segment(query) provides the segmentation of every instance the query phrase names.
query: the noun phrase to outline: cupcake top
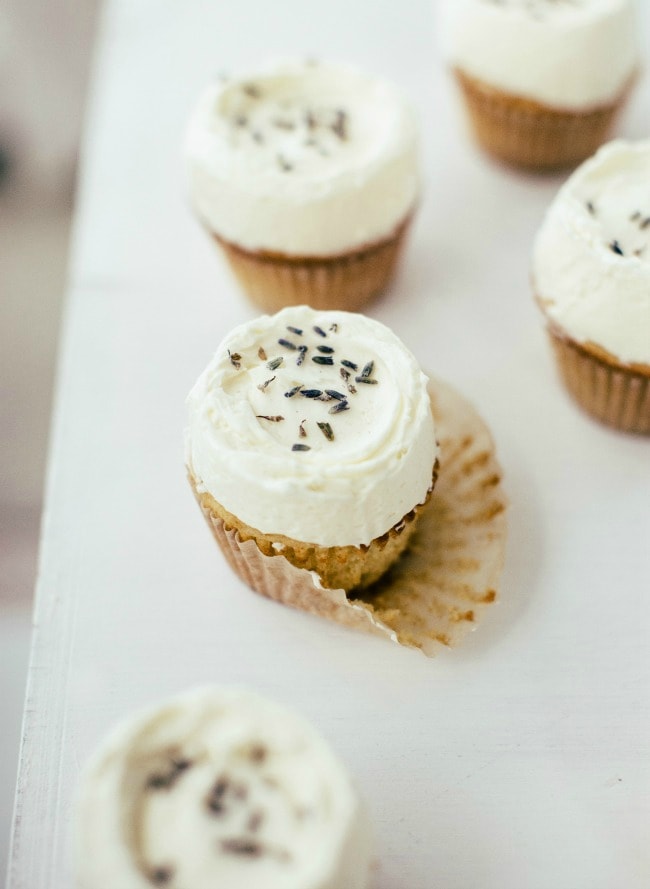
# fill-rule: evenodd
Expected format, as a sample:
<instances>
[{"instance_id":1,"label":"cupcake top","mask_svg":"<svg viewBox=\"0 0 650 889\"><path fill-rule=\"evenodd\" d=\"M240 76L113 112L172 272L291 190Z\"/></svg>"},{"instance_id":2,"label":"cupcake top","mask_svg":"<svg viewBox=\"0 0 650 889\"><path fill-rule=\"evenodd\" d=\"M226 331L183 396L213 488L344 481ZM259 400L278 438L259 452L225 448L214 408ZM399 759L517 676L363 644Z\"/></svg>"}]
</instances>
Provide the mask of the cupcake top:
<instances>
[{"instance_id":1,"label":"cupcake top","mask_svg":"<svg viewBox=\"0 0 650 889\"><path fill-rule=\"evenodd\" d=\"M450 63L483 82L511 94L531 99L558 109L581 110L608 104L617 99L631 78L637 64L637 48L635 36L635 0L444 0L443 27L445 51Z\"/></svg>"},{"instance_id":2,"label":"cupcake top","mask_svg":"<svg viewBox=\"0 0 650 889\"><path fill-rule=\"evenodd\" d=\"M316 311L304 306L287 308L273 316L264 316L240 326L225 338L188 397L187 463L200 491L207 491L227 510L257 530L323 546L366 545L389 530L428 496L437 449L426 379L412 354L387 327L362 315L338 311Z\"/></svg>"},{"instance_id":3,"label":"cupcake top","mask_svg":"<svg viewBox=\"0 0 650 889\"><path fill-rule=\"evenodd\" d=\"M77 822L77 865L79 889L146 889L163 886L169 889L251 889L366 889L368 877L371 844L369 823L350 780L331 750L311 726L285 708L250 693L209 688L193 691L129 720L112 733L92 760L83 776Z\"/></svg>"},{"instance_id":4,"label":"cupcake top","mask_svg":"<svg viewBox=\"0 0 650 889\"><path fill-rule=\"evenodd\" d=\"M200 98L190 124L186 146L192 202L199 217L216 234L242 248L302 256L333 255L389 237L414 207L418 184L415 120L410 107L393 85L348 66L310 62L289 62L264 68L242 78L211 85Z\"/></svg>"},{"instance_id":5,"label":"cupcake top","mask_svg":"<svg viewBox=\"0 0 650 889\"><path fill-rule=\"evenodd\" d=\"M536 294L550 320L577 342L596 344L622 363L650 365L650 140L634 143L616 141L608 144L574 173L560 191L550 208L535 243L533 263L533 281Z\"/></svg>"}]
</instances>

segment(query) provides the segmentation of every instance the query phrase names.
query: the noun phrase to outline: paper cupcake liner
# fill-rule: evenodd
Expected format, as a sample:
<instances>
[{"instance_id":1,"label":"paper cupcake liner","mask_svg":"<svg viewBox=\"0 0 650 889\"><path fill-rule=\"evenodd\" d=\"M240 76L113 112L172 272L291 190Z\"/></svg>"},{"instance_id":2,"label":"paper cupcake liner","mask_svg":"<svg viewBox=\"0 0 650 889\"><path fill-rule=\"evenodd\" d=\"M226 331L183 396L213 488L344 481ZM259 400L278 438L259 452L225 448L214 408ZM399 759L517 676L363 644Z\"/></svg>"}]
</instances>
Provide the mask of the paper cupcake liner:
<instances>
[{"instance_id":1,"label":"paper cupcake liner","mask_svg":"<svg viewBox=\"0 0 650 889\"><path fill-rule=\"evenodd\" d=\"M274 313L287 306L307 304L316 309L333 309L358 311L385 289L394 274L408 227L408 219L387 239L350 252L322 258L314 257L300 258L262 252L247 251L214 235L223 250L233 272L242 288L253 302L268 313Z\"/></svg>"},{"instance_id":2,"label":"paper cupcake liner","mask_svg":"<svg viewBox=\"0 0 650 889\"><path fill-rule=\"evenodd\" d=\"M498 584L503 565L506 536L505 510L507 503L490 433L472 406L448 385L436 380L429 385L441 450L440 473L428 506L423 510L409 547L381 580L366 590L349 594L343 589L324 589L317 573L296 567L281 555L263 555L253 539L243 540L235 529L228 529L218 516L205 516L232 569L253 589L274 600L335 621L346 626L378 635L432 656L442 647L454 646L477 625L487 607L496 600Z\"/></svg>"},{"instance_id":3,"label":"paper cupcake liner","mask_svg":"<svg viewBox=\"0 0 650 889\"><path fill-rule=\"evenodd\" d=\"M604 423L622 431L640 434L650 434L650 374L612 364L550 328L548 332L554 351L560 375L567 389L576 402L593 417Z\"/></svg>"},{"instance_id":4,"label":"paper cupcake liner","mask_svg":"<svg viewBox=\"0 0 650 889\"><path fill-rule=\"evenodd\" d=\"M278 535L264 534L246 524L230 513L207 492L198 492L195 478L190 471L189 479L198 503L209 525L214 532L222 549L237 549L240 542L252 540L262 558L273 557L279 554L297 568L315 572L318 576L322 586L332 588L339 586L347 590L370 586L385 573L406 548L422 513L428 505L430 493L425 503L416 507L387 532L364 547L348 546L323 547ZM270 595L259 575L254 589L264 595ZM236 531L235 537L227 537L222 531ZM249 584L251 578L238 570L243 579ZM433 473L433 484L437 476L438 461Z\"/></svg>"},{"instance_id":5,"label":"paper cupcake liner","mask_svg":"<svg viewBox=\"0 0 650 889\"><path fill-rule=\"evenodd\" d=\"M581 113L555 110L533 101L510 95L481 82L456 69L455 74L461 89L477 141L484 149L498 158L511 164L535 170L544 170L576 165L590 156L605 142L616 114L622 104L624 95L613 104Z\"/></svg>"}]
</instances>

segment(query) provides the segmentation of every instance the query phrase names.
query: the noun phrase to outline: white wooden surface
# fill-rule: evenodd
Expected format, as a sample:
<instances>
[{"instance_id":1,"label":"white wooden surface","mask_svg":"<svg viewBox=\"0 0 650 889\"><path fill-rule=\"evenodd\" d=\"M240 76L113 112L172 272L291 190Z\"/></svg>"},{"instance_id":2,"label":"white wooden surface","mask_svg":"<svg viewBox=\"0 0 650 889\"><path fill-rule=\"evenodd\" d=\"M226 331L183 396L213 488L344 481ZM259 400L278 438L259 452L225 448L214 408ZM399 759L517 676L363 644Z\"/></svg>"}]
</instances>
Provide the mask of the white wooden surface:
<instances>
[{"instance_id":1,"label":"white wooden surface","mask_svg":"<svg viewBox=\"0 0 650 889\"><path fill-rule=\"evenodd\" d=\"M331 740L355 774L375 819L380 863L375 889L641 889L650 883L650 712L648 508L650 442L613 433L588 420L570 404L556 379L527 280L531 239L562 177L521 176L489 162L470 144L436 48L430 0L350 0L214 3L192 0L112 0L106 7L89 116L79 212L60 367L9 885L13 889L68 888L71 808L80 765L115 720L133 708L201 682L245 684L298 708ZM253 314L186 208L180 151L184 123L196 92L215 71L246 66L263 56L295 53L348 59L390 76L411 94L422 118L426 190L413 238L395 288L370 311L401 334L427 368L454 383L478 405L494 431L512 502L509 552L500 605L462 647L434 661L269 603L247 591L229 572L206 530L183 476L184 395L225 331ZM650 82L646 71L618 130L629 138L649 135ZM642 38L650 56L650 17L645 2Z\"/></svg>"}]
</instances>

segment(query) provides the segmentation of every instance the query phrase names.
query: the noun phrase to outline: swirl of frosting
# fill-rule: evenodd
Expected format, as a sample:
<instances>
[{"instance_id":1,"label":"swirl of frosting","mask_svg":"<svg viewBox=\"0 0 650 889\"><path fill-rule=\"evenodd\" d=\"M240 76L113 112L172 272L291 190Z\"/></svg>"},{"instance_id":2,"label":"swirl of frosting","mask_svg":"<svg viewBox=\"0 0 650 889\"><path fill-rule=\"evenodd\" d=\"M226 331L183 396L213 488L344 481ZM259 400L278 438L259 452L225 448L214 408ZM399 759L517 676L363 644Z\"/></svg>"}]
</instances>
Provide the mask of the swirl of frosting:
<instances>
[{"instance_id":1,"label":"swirl of frosting","mask_svg":"<svg viewBox=\"0 0 650 889\"><path fill-rule=\"evenodd\" d=\"M304 306L287 308L273 316L264 316L238 327L226 337L188 397L187 462L200 490L209 492L227 510L257 530L323 546L366 545L383 534L427 497L437 450L426 379L413 356L387 327L362 315L337 311L318 312Z\"/></svg>"},{"instance_id":2,"label":"swirl of frosting","mask_svg":"<svg viewBox=\"0 0 650 889\"><path fill-rule=\"evenodd\" d=\"M329 747L309 724L281 706L248 692L208 688L191 691L161 706L141 714L117 728L93 758L83 776L78 809L76 851L79 889L150 889L156 887L206 889L222 886L234 889L366 889L371 855L371 832L367 817L349 778Z\"/></svg>"},{"instance_id":3,"label":"swirl of frosting","mask_svg":"<svg viewBox=\"0 0 650 889\"><path fill-rule=\"evenodd\" d=\"M217 235L245 249L273 251L288 255L311 256L333 255L389 237L413 209L418 188L417 133L413 113L401 94L388 82L344 65L291 62L269 66L247 77L210 86L202 95L191 119L186 144L191 200L200 219Z\"/></svg>"},{"instance_id":4,"label":"swirl of frosting","mask_svg":"<svg viewBox=\"0 0 650 889\"><path fill-rule=\"evenodd\" d=\"M636 143L616 141L603 147L570 177L551 206L536 240L533 259L533 281L536 294L550 320L579 343L592 343L604 349L622 363L650 365L650 139Z\"/></svg>"},{"instance_id":5,"label":"swirl of frosting","mask_svg":"<svg viewBox=\"0 0 650 889\"><path fill-rule=\"evenodd\" d=\"M565 110L582 110L611 103L619 97L632 77L638 59L634 0L445 0L442 19L444 52L450 63L483 82L512 94Z\"/></svg>"}]
</instances>

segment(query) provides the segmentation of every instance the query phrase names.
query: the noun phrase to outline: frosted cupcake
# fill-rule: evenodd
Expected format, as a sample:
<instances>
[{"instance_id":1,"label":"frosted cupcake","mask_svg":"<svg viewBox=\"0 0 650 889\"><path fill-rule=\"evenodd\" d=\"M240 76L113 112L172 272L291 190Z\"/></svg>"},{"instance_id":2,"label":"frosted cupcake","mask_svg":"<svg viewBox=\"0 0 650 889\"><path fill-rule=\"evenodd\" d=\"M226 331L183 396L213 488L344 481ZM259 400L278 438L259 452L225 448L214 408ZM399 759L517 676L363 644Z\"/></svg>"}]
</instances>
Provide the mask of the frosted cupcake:
<instances>
[{"instance_id":1,"label":"frosted cupcake","mask_svg":"<svg viewBox=\"0 0 650 889\"><path fill-rule=\"evenodd\" d=\"M146 889L157 886L211 889L218 886L233 889L367 889L371 855L371 833L368 819L348 775L329 747L311 726L287 709L250 693L209 688L190 692L136 716L117 728L96 754L83 775L77 822L77 886L81 889Z\"/></svg>"},{"instance_id":2,"label":"frosted cupcake","mask_svg":"<svg viewBox=\"0 0 650 889\"><path fill-rule=\"evenodd\" d=\"M445 53L460 85L476 137L485 149L506 162L539 170L575 164L590 156L605 140L614 118L632 83L637 63L635 32L635 0L445 0L443 22Z\"/></svg>"},{"instance_id":3,"label":"frosted cupcake","mask_svg":"<svg viewBox=\"0 0 650 889\"><path fill-rule=\"evenodd\" d=\"M285 306L308 303L318 308L358 309L384 289L393 273L418 194L417 133L412 110L392 84L343 65L293 62L269 67L237 80L212 85L202 96L191 120L186 147L192 204L202 224L220 245L243 289L264 311L275 311Z\"/></svg>"},{"instance_id":4,"label":"frosted cupcake","mask_svg":"<svg viewBox=\"0 0 650 889\"><path fill-rule=\"evenodd\" d=\"M631 143L619 141L608 144L576 171L560 191L548 213L536 241L533 262L533 284L538 303L543 310L563 381L576 401L594 417L621 430L650 434L650 141Z\"/></svg>"},{"instance_id":5,"label":"frosted cupcake","mask_svg":"<svg viewBox=\"0 0 650 889\"><path fill-rule=\"evenodd\" d=\"M315 572L324 588L352 590L376 581L404 551L434 484L438 451L426 380L413 356L390 330L378 322L354 313L316 311L303 305L238 326L223 342L188 397L187 461L189 477L207 521L235 571L257 591L271 596L270 585L279 583L271 564L279 553L293 566ZM253 555L243 553L239 545L251 539L257 544Z\"/></svg>"}]
</instances>

